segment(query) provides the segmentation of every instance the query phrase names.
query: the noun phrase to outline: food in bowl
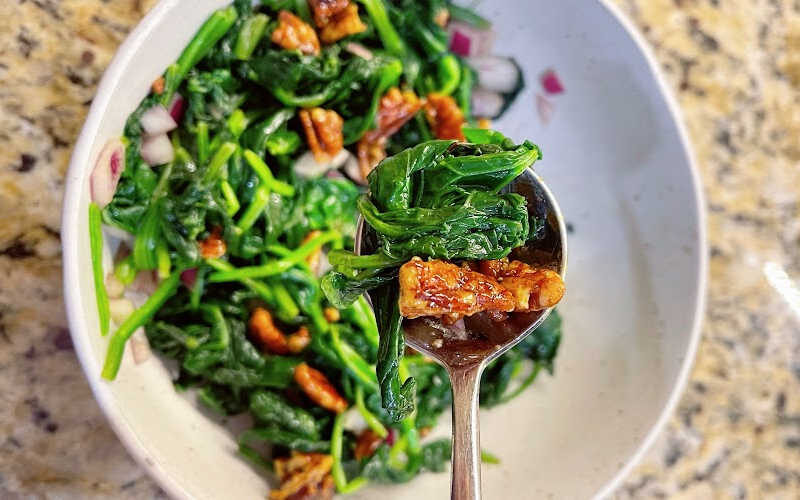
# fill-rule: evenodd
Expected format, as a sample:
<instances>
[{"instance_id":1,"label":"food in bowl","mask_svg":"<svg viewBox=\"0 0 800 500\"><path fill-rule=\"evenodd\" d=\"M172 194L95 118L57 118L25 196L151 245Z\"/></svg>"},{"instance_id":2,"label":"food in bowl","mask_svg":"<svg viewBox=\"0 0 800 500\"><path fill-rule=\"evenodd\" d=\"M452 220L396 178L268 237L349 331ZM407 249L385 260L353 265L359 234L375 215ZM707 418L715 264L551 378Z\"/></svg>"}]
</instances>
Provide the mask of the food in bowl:
<instances>
[{"instance_id":1,"label":"food in bowl","mask_svg":"<svg viewBox=\"0 0 800 500\"><path fill-rule=\"evenodd\" d=\"M243 455L275 472L282 484L270 496L284 498L353 491L370 481L404 482L427 470L441 470L449 457L449 441L421 441L450 403L450 389L444 369L414 353L397 360L399 376L416 380L415 412L397 421L383 406L375 368L380 338L373 313L362 295L339 308L322 292L320 279L339 250L352 247L357 207L363 187L376 165L394 161L408 150L435 138L470 149L468 134L493 134L466 126L500 113L521 85L521 74L508 59L497 58L502 81L472 70L472 57L484 57L486 21L444 2L380 1L285 1L243 2L215 12L128 119L123 137L107 143L91 176L90 237L101 332L112 332L102 376L114 380L128 344L138 361L152 348L177 363L176 388L193 388L202 404L225 415L249 413L255 423L238 438ZM554 315L535 333L487 370L481 390L482 401L489 406L508 401L531 384L542 367L551 369L560 337L560 320ZM122 236L110 274L102 267L103 225ZM502 106L492 108L470 99L476 86L501 98ZM469 27L453 32L452 52L448 47L448 16ZM267 457L260 448L266 442L273 448ZM456 34L476 42L467 48Z\"/></svg>"}]
</instances>

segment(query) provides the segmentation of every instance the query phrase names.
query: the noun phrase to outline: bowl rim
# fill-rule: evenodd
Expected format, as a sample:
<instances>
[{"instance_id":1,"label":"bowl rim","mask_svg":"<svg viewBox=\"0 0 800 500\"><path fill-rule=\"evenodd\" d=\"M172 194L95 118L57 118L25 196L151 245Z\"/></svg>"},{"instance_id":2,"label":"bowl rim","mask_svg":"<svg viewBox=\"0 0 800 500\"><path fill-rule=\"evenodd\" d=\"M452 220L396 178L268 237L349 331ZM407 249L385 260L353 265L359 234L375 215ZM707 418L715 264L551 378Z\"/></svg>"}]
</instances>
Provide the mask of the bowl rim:
<instances>
[{"instance_id":1,"label":"bowl rim","mask_svg":"<svg viewBox=\"0 0 800 500\"><path fill-rule=\"evenodd\" d=\"M103 75L84 124L74 147L66 177L65 195L62 207L62 256L64 297L68 322L76 353L94 396L112 428L128 452L171 497L185 499L192 498L182 486L146 453L144 444L140 441L116 402L110 389L96 371L90 343L87 335L72 326L79 326L82 316L81 297L68 285L78 281L78 244L79 238L77 218L82 212L80 204L84 178L82 171L91 153L91 148L103 117L102 111L108 107L114 88L124 75L135 51L155 28L183 0L161 0L143 18L119 47ZM610 0L599 0L600 4L609 12L634 42L652 74L678 132L685 160L689 167L696 206L698 262L698 273L695 288L698 292L694 310L693 323L685 356L670 394L657 419L639 445L613 477L595 493L594 498L606 498L623 482L653 444L671 417L683 393L693 366L700 339L706 304L708 273L708 255L706 203L695 153L681 109L648 42L622 10Z\"/></svg>"}]
</instances>

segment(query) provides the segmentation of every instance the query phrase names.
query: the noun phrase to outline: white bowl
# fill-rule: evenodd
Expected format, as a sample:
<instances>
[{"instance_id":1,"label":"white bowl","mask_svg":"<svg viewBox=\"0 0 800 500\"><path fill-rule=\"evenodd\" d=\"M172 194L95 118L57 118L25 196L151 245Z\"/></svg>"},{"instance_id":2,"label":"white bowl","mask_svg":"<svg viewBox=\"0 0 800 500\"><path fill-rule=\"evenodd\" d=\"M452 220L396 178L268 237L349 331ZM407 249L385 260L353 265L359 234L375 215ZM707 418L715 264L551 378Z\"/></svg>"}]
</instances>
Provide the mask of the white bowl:
<instances>
[{"instance_id":1,"label":"white bowl","mask_svg":"<svg viewBox=\"0 0 800 500\"><path fill-rule=\"evenodd\" d=\"M518 0L493 3L483 11L498 26L497 50L517 57L525 70L528 88L497 127L515 139L530 138L542 146L545 157L536 167L558 197L568 221L573 224L567 298L561 309L565 318L565 336L554 377L542 375L532 390L508 405L482 413L482 446L502 458L502 465L483 467L486 498L582 498L609 493L638 459L669 416L683 388L697 344L705 288L706 252L702 193L678 110L643 40L608 2ZM107 343L99 332L93 289L87 228L88 177L96 155L109 138L120 135L125 120L160 73L174 60L209 13L227 3L223 0L162 0L125 41L105 74L72 157L64 205L63 240L66 302L74 344L97 400L123 443L169 494L177 498L265 498L268 482L237 455L234 437L174 391L167 372L158 357L136 367L127 353L117 380L109 384L99 377ZM353 498L447 498L450 478L445 474L424 474L407 485L370 487ZM539 73L549 66L557 69L568 91L553 99L557 107L553 120L547 127L538 122L535 104Z\"/></svg>"}]
</instances>

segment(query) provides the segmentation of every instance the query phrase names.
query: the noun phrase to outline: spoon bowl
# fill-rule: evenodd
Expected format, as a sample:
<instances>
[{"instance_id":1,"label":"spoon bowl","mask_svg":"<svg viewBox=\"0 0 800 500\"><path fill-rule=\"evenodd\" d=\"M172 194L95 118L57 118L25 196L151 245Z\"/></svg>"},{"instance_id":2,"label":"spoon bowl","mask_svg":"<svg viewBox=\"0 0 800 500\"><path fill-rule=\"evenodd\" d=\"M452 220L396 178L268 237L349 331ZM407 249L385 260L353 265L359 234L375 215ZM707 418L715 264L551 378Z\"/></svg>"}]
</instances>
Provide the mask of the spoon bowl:
<instances>
[{"instance_id":1,"label":"spoon bowl","mask_svg":"<svg viewBox=\"0 0 800 500\"><path fill-rule=\"evenodd\" d=\"M502 322L491 321L485 314L477 314L453 325L445 325L439 319L430 317L404 321L405 343L419 352L434 359L448 371L453 392L453 441L451 497L458 500L480 499L480 455L478 418L477 414L480 377L486 365L512 348L534 331L552 313L551 309L526 313L512 313ZM509 257L537 267L550 269L565 277L567 262L566 228L560 208L552 193L533 169L528 168L503 190L521 195L526 198L529 215L546 222L523 247L513 250ZM371 254L377 247L377 236L360 217L355 240L355 250L358 255Z\"/></svg>"}]
</instances>

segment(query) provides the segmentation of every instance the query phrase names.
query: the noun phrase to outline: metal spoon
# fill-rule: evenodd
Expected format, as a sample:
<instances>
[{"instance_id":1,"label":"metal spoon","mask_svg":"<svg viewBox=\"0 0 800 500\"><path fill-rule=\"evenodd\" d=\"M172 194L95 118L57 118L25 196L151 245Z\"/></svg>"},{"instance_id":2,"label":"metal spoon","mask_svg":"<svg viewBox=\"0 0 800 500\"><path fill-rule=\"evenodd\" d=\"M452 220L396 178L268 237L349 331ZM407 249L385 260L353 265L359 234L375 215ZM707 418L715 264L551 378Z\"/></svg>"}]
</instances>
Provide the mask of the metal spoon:
<instances>
[{"instance_id":1,"label":"metal spoon","mask_svg":"<svg viewBox=\"0 0 800 500\"><path fill-rule=\"evenodd\" d=\"M508 351L536 329L551 314L549 310L527 313L514 313L505 321L497 323L480 314L465 319L465 331L444 325L436 318L423 318L404 321L405 344L435 360L447 370L450 377L453 395L452 421L453 425L451 498L457 500L478 500L481 496L479 425L478 420L479 382L483 371L487 364ZM556 271L564 278L566 270L567 253L566 230L560 209L553 195L538 175L532 169L528 169L504 190L517 193L527 198L529 213L547 220L540 236L521 248L515 249L510 257L538 267L545 267ZM359 222L355 242L356 254L373 254L377 242L373 233L361 218Z\"/></svg>"}]
</instances>

